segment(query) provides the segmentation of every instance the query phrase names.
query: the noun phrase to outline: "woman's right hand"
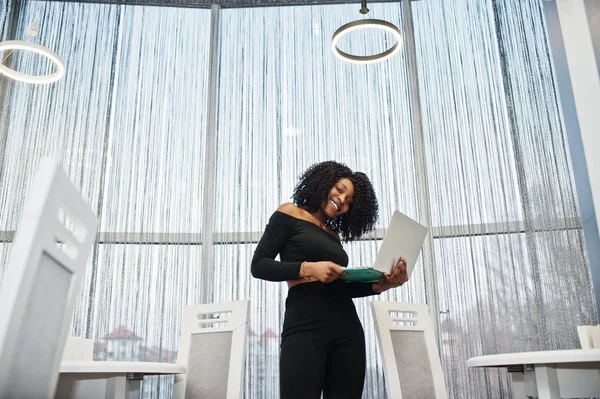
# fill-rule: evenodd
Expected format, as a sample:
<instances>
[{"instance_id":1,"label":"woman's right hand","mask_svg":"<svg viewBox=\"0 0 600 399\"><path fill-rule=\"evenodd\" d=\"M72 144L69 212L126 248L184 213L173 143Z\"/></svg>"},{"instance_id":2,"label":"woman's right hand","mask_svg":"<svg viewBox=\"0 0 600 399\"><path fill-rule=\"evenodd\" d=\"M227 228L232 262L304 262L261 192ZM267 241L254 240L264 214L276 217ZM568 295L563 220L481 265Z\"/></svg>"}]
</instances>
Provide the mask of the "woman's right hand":
<instances>
[{"instance_id":1,"label":"woman's right hand","mask_svg":"<svg viewBox=\"0 0 600 399\"><path fill-rule=\"evenodd\" d=\"M318 262L305 262L303 267L301 269L301 275L300 277L308 279L310 281L314 281L318 280L322 283L330 283L346 275L344 268L339 265L329 261L322 261Z\"/></svg>"}]
</instances>

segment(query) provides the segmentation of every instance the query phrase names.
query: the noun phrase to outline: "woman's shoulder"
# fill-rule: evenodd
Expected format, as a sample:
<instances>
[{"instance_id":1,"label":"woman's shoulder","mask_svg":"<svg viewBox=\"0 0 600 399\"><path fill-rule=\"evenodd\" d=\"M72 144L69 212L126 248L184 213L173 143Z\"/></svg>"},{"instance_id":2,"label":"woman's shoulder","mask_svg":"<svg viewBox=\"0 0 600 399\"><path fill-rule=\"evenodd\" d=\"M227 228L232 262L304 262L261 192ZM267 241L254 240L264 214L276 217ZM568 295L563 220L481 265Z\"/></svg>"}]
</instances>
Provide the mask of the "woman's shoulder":
<instances>
[{"instance_id":1,"label":"woman's shoulder","mask_svg":"<svg viewBox=\"0 0 600 399\"><path fill-rule=\"evenodd\" d=\"M302 210L294 204L290 202L288 202L283 204L278 207L277 212L283 213L289 216L300 218L300 215L302 215Z\"/></svg>"},{"instance_id":2,"label":"woman's shoulder","mask_svg":"<svg viewBox=\"0 0 600 399\"><path fill-rule=\"evenodd\" d=\"M286 228L293 227L297 225L302 219L299 215L299 209L292 203L286 203L279 206L275 212L270 216L269 223L272 226L286 226Z\"/></svg>"},{"instance_id":3,"label":"woman's shoulder","mask_svg":"<svg viewBox=\"0 0 600 399\"><path fill-rule=\"evenodd\" d=\"M330 234L339 241L340 239L339 235L328 227L322 228L318 223L313 216L305 210L301 208L290 202L288 202L281 205L274 214L285 218L290 219L295 222L303 221L311 223L321 228Z\"/></svg>"}]
</instances>

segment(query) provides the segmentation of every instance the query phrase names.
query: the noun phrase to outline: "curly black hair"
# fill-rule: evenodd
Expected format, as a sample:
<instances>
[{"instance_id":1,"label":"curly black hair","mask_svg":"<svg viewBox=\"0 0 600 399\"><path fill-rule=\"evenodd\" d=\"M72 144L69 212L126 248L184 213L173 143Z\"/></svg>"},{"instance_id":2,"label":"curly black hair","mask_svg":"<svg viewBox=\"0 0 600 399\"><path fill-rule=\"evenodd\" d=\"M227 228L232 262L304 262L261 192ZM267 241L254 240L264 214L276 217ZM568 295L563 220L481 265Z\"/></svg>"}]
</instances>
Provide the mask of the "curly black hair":
<instances>
[{"instance_id":1,"label":"curly black hair","mask_svg":"<svg viewBox=\"0 0 600 399\"><path fill-rule=\"evenodd\" d=\"M356 239L366 232L372 230L378 218L379 212L377 200L373 187L368 177L363 172L354 172L344 164L333 161L326 161L314 164L302 173L292 195L293 202L298 206L310 212L316 212L327 199L331 189L341 178L347 178L352 181L355 190L353 201L349 211L345 214L328 219L326 225L342 237L343 241L351 241Z\"/></svg>"}]
</instances>

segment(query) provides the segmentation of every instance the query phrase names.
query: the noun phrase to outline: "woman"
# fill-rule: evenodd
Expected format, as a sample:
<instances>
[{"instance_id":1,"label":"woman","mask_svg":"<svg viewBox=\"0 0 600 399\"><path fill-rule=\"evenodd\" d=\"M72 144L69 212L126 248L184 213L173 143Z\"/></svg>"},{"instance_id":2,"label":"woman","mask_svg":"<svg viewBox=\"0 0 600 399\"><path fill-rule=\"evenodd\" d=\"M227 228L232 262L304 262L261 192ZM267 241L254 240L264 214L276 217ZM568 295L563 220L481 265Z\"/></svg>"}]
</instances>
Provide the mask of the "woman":
<instances>
[{"instance_id":1,"label":"woman","mask_svg":"<svg viewBox=\"0 0 600 399\"><path fill-rule=\"evenodd\" d=\"M254 277L271 281L286 281L289 287L282 335L280 359L280 398L319 399L322 392L325 398L361 398L366 367L364 333L351 298L375 295L403 284L408 279L405 260L401 258L391 274L374 283L353 283L344 280L348 257L341 244L340 237L346 241L354 240L373 228L378 216L378 207L375 193L367 176L359 172L354 172L344 165L333 161L314 164L302 174L292 196L294 203L282 204L271 217L254 254L251 270ZM281 262L273 260L279 253Z\"/></svg>"}]
</instances>

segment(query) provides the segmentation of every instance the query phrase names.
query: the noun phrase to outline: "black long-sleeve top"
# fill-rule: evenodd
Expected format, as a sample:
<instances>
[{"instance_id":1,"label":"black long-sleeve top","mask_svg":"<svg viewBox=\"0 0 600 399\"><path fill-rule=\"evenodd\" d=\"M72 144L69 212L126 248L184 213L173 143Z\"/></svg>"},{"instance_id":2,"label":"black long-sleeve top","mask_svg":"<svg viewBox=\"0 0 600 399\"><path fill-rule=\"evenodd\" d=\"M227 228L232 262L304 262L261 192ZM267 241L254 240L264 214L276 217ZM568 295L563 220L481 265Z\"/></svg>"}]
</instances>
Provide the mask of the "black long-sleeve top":
<instances>
[{"instance_id":1,"label":"black long-sleeve top","mask_svg":"<svg viewBox=\"0 0 600 399\"><path fill-rule=\"evenodd\" d=\"M348 257L339 240L318 226L306 220L299 219L282 212L276 211L271 217L266 227L263 235L254 253L251 268L252 275L257 278L272 281L280 281L295 280L300 278L300 269L302 262L330 261L344 267L348 266ZM339 279L327 285L339 288L347 295L352 298L376 295L372 288L372 283L361 283L349 282ZM279 253L281 261L273 260Z\"/></svg>"}]
</instances>

